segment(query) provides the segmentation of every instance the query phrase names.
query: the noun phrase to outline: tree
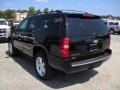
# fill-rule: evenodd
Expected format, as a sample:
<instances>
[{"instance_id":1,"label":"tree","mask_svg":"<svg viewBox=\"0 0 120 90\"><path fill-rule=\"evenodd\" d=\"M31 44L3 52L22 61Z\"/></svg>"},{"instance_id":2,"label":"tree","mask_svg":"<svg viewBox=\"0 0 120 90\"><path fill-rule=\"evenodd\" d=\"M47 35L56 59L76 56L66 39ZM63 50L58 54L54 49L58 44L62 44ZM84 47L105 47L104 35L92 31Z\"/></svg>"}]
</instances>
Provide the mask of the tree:
<instances>
[{"instance_id":1,"label":"tree","mask_svg":"<svg viewBox=\"0 0 120 90\"><path fill-rule=\"evenodd\" d=\"M30 16L34 15L36 11L34 7L29 7L28 10L28 16Z\"/></svg>"},{"instance_id":2,"label":"tree","mask_svg":"<svg viewBox=\"0 0 120 90\"><path fill-rule=\"evenodd\" d=\"M3 18L3 11L0 10L0 18Z\"/></svg>"},{"instance_id":3,"label":"tree","mask_svg":"<svg viewBox=\"0 0 120 90\"><path fill-rule=\"evenodd\" d=\"M8 10L3 11L3 18L8 19L13 19L14 18L13 13L14 15L14 10L6 9Z\"/></svg>"},{"instance_id":4,"label":"tree","mask_svg":"<svg viewBox=\"0 0 120 90\"><path fill-rule=\"evenodd\" d=\"M46 13L50 12L49 11L49 9L48 8L44 8L43 12Z\"/></svg>"},{"instance_id":5,"label":"tree","mask_svg":"<svg viewBox=\"0 0 120 90\"><path fill-rule=\"evenodd\" d=\"M22 10L22 12L27 12L27 10Z\"/></svg>"},{"instance_id":6,"label":"tree","mask_svg":"<svg viewBox=\"0 0 120 90\"><path fill-rule=\"evenodd\" d=\"M39 8L36 12L37 15L42 13Z\"/></svg>"},{"instance_id":7,"label":"tree","mask_svg":"<svg viewBox=\"0 0 120 90\"><path fill-rule=\"evenodd\" d=\"M16 12L23 13L28 11L26 10L22 10L18 9Z\"/></svg>"},{"instance_id":8,"label":"tree","mask_svg":"<svg viewBox=\"0 0 120 90\"><path fill-rule=\"evenodd\" d=\"M54 12L53 8L52 10L51 8L50 12Z\"/></svg>"}]
</instances>

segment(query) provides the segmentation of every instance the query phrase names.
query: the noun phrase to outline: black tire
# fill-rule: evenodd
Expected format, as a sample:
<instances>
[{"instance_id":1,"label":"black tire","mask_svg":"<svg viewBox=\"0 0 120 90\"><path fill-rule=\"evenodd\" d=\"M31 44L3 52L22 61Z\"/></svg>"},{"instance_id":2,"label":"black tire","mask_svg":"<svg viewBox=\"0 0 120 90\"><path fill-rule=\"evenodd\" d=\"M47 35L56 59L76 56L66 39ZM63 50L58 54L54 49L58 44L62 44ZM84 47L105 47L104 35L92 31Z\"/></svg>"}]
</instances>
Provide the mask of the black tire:
<instances>
[{"instance_id":1,"label":"black tire","mask_svg":"<svg viewBox=\"0 0 120 90\"><path fill-rule=\"evenodd\" d=\"M12 42L10 42L12 41L8 42L8 51L10 56L15 57L17 55L17 51L15 47L14 47Z\"/></svg>"},{"instance_id":2,"label":"black tire","mask_svg":"<svg viewBox=\"0 0 120 90\"><path fill-rule=\"evenodd\" d=\"M35 56L35 68L37 75L40 79L45 80L50 79L53 75L54 71L53 70L49 65L47 61L48 61L45 53L43 52L39 52L41 53L37 53ZM39 63L39 67L38 65ZM40 60L41 59L43 60ZM43 65L43 66L42 67L42 65ZM43 70L43 68L44 68L44 69ZM45 71L45 72L44 73L44 71Z\"/></svg>"},{"instance_id":3,"label":"black tire","mask_svg":"<svg viewBox=\"0 0 120 90\"><path fill-rule=\"evenodd\" d=\"M120 34L120 31L117 33Z\"/></svg>"}]
</instances>

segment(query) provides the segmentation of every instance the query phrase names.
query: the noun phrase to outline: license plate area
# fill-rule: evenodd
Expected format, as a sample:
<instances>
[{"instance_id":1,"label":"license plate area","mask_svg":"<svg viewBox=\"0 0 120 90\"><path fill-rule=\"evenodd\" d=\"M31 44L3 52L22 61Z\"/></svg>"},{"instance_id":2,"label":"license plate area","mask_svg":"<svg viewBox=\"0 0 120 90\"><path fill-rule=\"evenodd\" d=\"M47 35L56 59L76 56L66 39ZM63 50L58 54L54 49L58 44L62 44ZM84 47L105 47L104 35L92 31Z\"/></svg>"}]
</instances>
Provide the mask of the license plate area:
<instances>
[{"instance_id":1,"label":"license plate area","mask_svg":"<svg viewBox=\"0 0 120 90\"><path fill-rule=\"evenodd\" d=\"M88 50L91 51L95 51L99 49L102 49L103 44L103 40L101 39L96 39L92 41L93 42L89 44Z\"/></svg>"},{"instance_id":2,"label":"license plate area","mask_svg":"<svg viewBox=\"0 0 120 90\"><path fill-rule=\"evenodd\" d=\"M90 45L90 50L88 51L94 51L98 50L98 49L97 45L92 45L94 44Z\"/></svg>"}]
</instances>

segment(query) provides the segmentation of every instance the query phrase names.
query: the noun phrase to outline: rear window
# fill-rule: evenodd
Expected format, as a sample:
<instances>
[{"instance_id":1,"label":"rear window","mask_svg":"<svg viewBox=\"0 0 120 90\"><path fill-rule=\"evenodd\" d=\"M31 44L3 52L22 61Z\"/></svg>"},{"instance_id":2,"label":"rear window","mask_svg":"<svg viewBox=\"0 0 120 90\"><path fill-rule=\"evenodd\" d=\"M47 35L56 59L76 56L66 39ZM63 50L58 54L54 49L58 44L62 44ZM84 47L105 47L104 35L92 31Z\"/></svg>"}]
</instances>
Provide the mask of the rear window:
<instances>
[{"instance_id":1,"label":"rear window","mask_svg":"<svg viewBox=\"0 0 120 90\"><path fill-rule=\"evenodd\" d=\"M94 33L101 35L101 34L104 35L102 34L107 34L108 32L107 27L104 22L103 20L99 19L84 19L78 18L68 17L67 20L67 25L68 29L67 33L69 36L84 35L90 35Z\"/></svg>"}]
</instances>

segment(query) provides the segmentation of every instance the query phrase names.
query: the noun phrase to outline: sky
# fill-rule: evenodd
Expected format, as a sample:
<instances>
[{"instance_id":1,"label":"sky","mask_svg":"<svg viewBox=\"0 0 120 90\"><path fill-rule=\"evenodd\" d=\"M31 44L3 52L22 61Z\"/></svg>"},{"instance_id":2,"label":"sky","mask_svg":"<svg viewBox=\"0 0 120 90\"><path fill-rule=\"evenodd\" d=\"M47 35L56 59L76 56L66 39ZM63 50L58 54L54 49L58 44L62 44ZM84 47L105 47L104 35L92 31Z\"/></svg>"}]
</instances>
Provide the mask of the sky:
<instances>
[{"instance_id":1,"label":"sky","mask_svg":"<svg viewBox=\"0 0 120 90\"><path fill-rule=\"evenodd\" d=\"M43 10L44 8L48 7L49 9L58 10L58 9L61 10L75 10L87 12L92 13L98 15L106 15L110 14L114 16L120 16L120 0L0 0L0 10L11 9L28 9L28 7L32 6L36 8L37 9Z\"/></svg>"}]
</instances>

